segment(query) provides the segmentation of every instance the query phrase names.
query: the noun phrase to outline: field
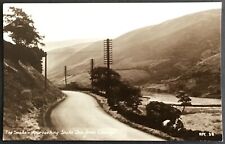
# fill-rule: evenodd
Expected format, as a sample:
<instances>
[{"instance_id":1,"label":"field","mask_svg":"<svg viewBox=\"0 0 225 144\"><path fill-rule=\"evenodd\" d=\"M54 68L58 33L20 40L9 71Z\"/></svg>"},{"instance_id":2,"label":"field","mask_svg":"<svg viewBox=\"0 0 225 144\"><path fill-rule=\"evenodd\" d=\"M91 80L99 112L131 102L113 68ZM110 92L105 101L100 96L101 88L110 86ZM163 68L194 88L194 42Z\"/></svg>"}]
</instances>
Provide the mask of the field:
<instances>
[{"instance_id":1,"label":"field","mask_svg":"<svg viewBox=\"0 0 225 144\"><path fill-rule=\"evenodd\" d=\"M182 116L181 117L182 121L184 124L185 128L193 130L209 131L217 134L221 134L222 132L222 108L220 107L193 107L190 106L186 107L184 112ZM173 104L171 103L178 104L177 100L178 100L176 97L170 94L159 94L153 93L146 96L145 95L142 99L142 105L140 106L141 110L145 113L145 107L149 102L150 101L160 101L166 103ZM217 105L221 104L221 100L219 99L199 98L195 98L191 97L192 101L192 104L199 105L208 105L212 104ZM183 107L179 106L175 106L179 109L182 110Z\"/></svg>"},{"instance_id":2,"label":"field","mask_svg":"<svg viewBox=\"0 0 225 144\"><path fill-rule=\"evenodd\" d=\"M185 114L181 116L183 122L185 127L189 129L195 130L199 130L208 131L218 134L221 134L222 132L222 121L221 108L214 108L213 107L214 111L209 108L201 108L205 110L203 111L197 111L196 112L196 108L189 108L190 111L195 111L190 114Z\"/></svg>"}]
</instances>

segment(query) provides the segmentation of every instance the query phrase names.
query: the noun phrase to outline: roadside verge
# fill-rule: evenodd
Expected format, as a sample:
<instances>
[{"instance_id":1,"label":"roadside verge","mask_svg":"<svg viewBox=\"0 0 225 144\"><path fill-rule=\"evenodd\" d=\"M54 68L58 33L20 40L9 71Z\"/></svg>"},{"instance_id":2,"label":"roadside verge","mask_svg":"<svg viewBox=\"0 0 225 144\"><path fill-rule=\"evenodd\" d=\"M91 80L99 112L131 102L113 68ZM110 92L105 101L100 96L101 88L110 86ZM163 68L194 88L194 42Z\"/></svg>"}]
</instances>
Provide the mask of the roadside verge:
<instances>
[{"instance_id":1,"label":"roadside verge","mask_svg":"<svg viewBox=\"0 0 225 144\"><path fill-rule=\"evenodd\" d=\"M51 121L51 114L52 110L65 100L67 96L65 95L60 99L59 99L55 102L48 106L48 108L44 111L42 116L43 126L47 129L51 130L52 131L57 131ZM59 135L51 136L53 135L45 135L47 136L43 137L43 140L63 140L64 138Z\"/></svg>"},{"instance_id":2,"label":"roadside verge","mask_svg":"<svg viewBox=\"0 0 225 144\"><path fill-rule=\"evenodd\" d=\"M150 134L167 140L174 141L182 141L183 139L175 137L173 137L161 131L151 128L135 123L127 119L120 114L115 111L110 110L109 108L110 108L108 104L107 103L107 99L103 97L89 92L84 92L87 93L95 98L100 106L101 106L104 111L111 116L116 119L123 123L124 123L130 126L131 127L135 128Z\"/></svg>"}]
</instances>

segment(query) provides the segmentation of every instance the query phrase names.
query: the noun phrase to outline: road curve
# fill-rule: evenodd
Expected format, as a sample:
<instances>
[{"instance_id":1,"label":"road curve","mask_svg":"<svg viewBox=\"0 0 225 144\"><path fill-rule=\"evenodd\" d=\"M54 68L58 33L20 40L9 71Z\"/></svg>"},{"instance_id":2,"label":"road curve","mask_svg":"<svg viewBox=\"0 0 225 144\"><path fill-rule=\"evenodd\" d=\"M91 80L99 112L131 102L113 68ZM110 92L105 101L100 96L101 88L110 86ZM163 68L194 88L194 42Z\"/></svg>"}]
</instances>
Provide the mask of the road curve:
<instances>
[{"instance_id":1,"label":"road curve","mask_svg":"<svg viewBox=\"0 0 225 144\"><path fill-rule=\"evenodd\" d=\"M54 126L64 139L69 140L138 140L159 141L163 141L163 139L157 137L143 132L139 130L132 128L125 124L120 122L104 112L97 102L93 97L86 94L80 92L64 91L64 92L68 97L61 103L57 107L52 110L51 115L51 121Z\"/></svg>"}]
</instances>

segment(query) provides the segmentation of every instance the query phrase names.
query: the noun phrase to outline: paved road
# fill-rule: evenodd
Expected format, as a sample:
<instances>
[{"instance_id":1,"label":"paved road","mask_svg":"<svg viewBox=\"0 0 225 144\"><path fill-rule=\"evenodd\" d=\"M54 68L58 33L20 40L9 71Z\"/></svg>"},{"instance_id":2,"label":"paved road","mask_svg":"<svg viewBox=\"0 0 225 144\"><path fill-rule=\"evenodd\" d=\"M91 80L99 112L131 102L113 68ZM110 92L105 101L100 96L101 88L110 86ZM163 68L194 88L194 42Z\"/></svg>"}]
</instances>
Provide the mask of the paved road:
<instances>
[{"instance_id":1,"label":"paved road","mask_svg":"<svg viewBox=\"0 0 225 144\"><path fill-rule=\"evenodd\" d=\"M103 111L94 98L86 94L79 92L64 91L68 96L65 101L61 103L55 108L53 110L51 114L51 119L52 123L55 127L62 135L65 139L70 140L143 140L158 141L162 141L163 139L157 137L143 132L139 130L132 128L124 124L113 118Z\"/></svg>"}]
</instances>

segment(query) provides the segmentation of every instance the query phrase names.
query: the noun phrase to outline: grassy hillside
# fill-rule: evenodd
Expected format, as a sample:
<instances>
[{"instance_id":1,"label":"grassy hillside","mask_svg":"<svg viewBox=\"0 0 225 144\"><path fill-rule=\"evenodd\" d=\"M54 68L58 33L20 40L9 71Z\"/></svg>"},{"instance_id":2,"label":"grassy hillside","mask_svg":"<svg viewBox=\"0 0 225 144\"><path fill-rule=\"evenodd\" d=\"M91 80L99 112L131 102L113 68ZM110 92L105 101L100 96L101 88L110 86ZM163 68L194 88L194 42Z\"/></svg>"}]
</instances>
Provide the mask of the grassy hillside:
<instances>
[{"instance_id":1,"label":"grassy hillside","mask_svg":"<svg viewBox=\"0 0 225 144\"><path fill-rule=\"evenodd\" d=\"M165 80L176 78L190 69L198 63L211 56L220 52L220 34L221 10L210 10L189 15L166 21L160 24L138 29L125 34L113 40L113 63L112 68L117 70L122 76L123 80L129 81L135 84L154 83L160 83ZM50 79L57 84L63 84L63 66L68 65L69 72L71 75L76 77L77 82L83 81L81 82L89 83L88 79L84 80L83 76L85 72L87 74L90 67L90 59L95 58L95 66L99 66L103 65L103 41L99 41L94 43L89 43L89 45L70 55L64 54L63 53L71 53L70 49L64 49L61 57L68 57L65 61L54 59L54 61L57 65L49 70ZM58 50L49 52L50 55ZM75 49L79 47L72 47Z\"/></svg>"},{"instance_id":2,"label":"grassy hillside","mask_svg":"<svg viewBox=\"0 0 225 144\"><path fill-rule=\"evenodd\" d=\"M180 89L184 89L185 91L193 96L209 97L216 98L221 98L221 91L220 82L221 78L220 71L220 60L221 56L220 54L216 54L214 55L209 57L196 64L195 66L186 72L177 79L174 81L168 81L168 85L169 85L171 91L176 91Z\"/></svg>"},{"instance_id":3,"label":"grassy hillside","mask_svg":"<svg viewBox=\"0 0 225 144\"><path fill-rule=\"evenodd\" d=\"M62 68L61 70L63 70L63 68L66 64L67 65L75 64L73 63L75 62L70 60L74 57L74 55L77 53L90 44L88 43L80 43L82 44L77 44L73 46L69 47L58 48L58 49L50 51L48 55L48 68L50 71L51 73L51 70L56 68L57 67L61 66ZM57 72L59 72L60 69L59 68ZM65 50L66 48L66 52Z\"/></svg>"},{"instance_id":4,"label":"grassy hillside","mask_svg":"<svg viewBox=\"0 0 225 144\"><path fill-rule=\"evenodd\" d=\"M3 140L33 140L52 139L57 138L53 135L49 135L31 134L32 131L43 131L48 129L44 124L44 120L43 115L50 105L64 97L60 90L58 90L49 80L47 83L47 90L44 89L44 77L35 69L28 63L25 64L20 61L15 62L9 58L4 57L4 98L3 96L4 101L3 122ZM4 45L4 49L5 55L11 55L7 49L7 45ZM27 132L24 134L17 134L22 131ZM16 46L13 48L16 49Z\"/></svg>"}]
</instances>

